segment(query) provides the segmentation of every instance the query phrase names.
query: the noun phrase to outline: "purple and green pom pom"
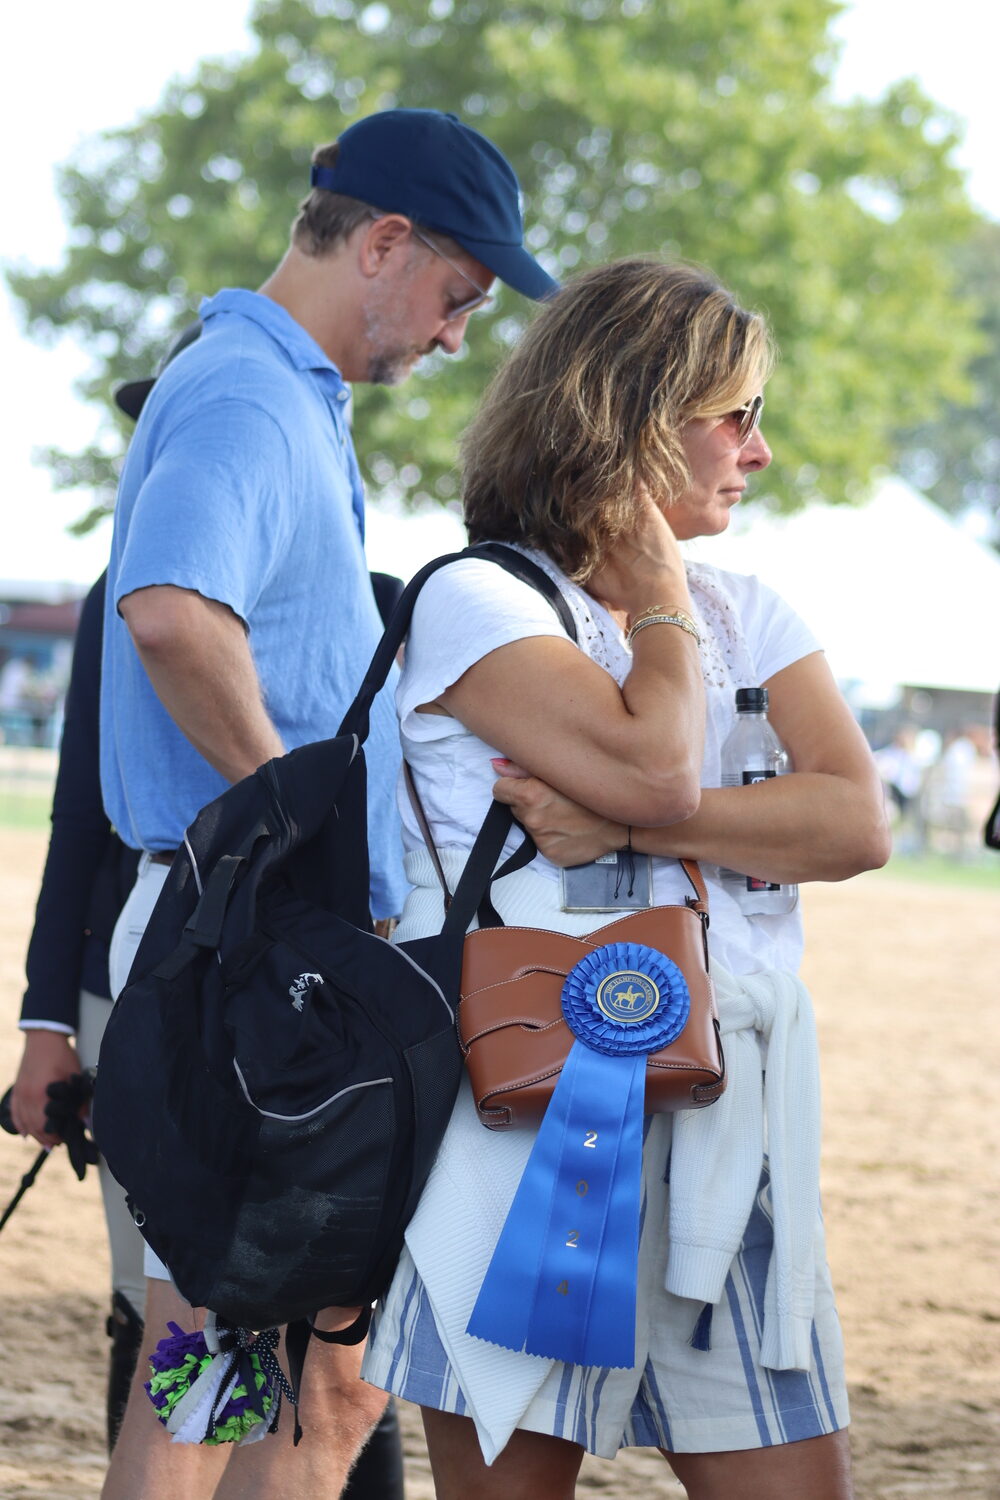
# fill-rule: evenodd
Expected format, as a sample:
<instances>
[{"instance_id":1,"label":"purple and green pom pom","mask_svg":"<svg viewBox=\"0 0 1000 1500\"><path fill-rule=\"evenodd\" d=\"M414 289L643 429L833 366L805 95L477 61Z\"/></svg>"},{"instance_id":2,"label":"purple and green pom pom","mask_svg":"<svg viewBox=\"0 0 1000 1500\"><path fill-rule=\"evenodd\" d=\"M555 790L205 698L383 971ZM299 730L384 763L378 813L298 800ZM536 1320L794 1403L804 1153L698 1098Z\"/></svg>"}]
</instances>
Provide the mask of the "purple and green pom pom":
<instances>
[{"instance_id":1,"label":"purple and green pom pom","mask_svg":"<svg viewBox=\"0 0 1000 1500\"><path fill-rule=\"evenodd\" d=\"M216 1401L228 1384L233 1386L220 1409L213 1403L206 1431L201 1441L208 1445L241 1441L250 1430L262 1422L271 1423L277 1397L255 1352L245 1349L229 1354L210 1352L202 1331L187 1333L171 1321L171 1335L158 1343L150 1359L150 1378L145 1387L160 1422L169 1428L175 1408L199 1380L216 1383Z\"/></svg>"}]
</instances>

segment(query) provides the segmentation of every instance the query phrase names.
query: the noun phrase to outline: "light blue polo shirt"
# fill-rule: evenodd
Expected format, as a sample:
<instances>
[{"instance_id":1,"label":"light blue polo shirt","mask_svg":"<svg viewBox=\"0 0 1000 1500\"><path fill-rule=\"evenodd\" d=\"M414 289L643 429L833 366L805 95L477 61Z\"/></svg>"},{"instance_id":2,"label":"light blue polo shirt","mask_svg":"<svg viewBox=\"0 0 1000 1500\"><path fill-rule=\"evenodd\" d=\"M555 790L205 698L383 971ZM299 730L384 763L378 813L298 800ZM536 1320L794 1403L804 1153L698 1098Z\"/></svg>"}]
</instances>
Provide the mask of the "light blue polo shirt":
<instances>
[{"instance_id":1,"label":"light blue polo shirt","mask_svg":"<svg viewBox=\"0 0 1000 1500\"><path fill-rule=\"evenodd\" d=\"M148 397L127 455L118 493L106 602L101 703L101 774L106 811L124 842L152 851L177 848L198 810L222 792L226 783L174 725L152 689L117 607L126 594L151 585L176 585L227 605L244 621L268 712L287 750L334 735L359 685L382 630L363 550L363 493L347 418L350 390L319 346L282 306L257 293L229 289L202 304L203 335L167 366ZM400 756L393 700L395 676L375 702L367 748L373 914L398 914L405 891L394 794Z\"/></svg>"}]
</instances>

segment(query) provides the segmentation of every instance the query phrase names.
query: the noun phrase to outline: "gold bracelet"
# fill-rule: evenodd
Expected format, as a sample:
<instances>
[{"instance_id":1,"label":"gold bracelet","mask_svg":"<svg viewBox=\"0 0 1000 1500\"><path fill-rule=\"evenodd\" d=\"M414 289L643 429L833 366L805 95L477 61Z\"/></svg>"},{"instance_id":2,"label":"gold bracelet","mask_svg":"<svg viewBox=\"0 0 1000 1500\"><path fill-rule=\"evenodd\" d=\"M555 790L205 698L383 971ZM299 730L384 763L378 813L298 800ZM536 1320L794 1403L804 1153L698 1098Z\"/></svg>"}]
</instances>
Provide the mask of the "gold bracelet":
<instances>
[{"instance_id":1,"label":"gold bracelet","mask_svg":"<svg viewBox=\"0 0 1000 1500\"><path fill-rule=\"evenodd\" d=\"M681 616L686 619L693 625L695 624L694 618L686 607L675 605L661 604L646 608L634 617L632 623L633 627L644 618L659 615Z\"/></svg>"},{"instance_id":2,"label":"gold bracelet","mask_svg":"<svg viewBox=\"0 0 1000 1500\"><path fill-rule=\"evenodd\" d=\"M636 634L648 626L660 623L672 624L680 628L693 637L700 647L701 641L700 634L690 620L678 614L659 613L650 616L646 616L638 620L629 630L626 637L626 643L631 644Z\"/></svg>"}]
</instances>

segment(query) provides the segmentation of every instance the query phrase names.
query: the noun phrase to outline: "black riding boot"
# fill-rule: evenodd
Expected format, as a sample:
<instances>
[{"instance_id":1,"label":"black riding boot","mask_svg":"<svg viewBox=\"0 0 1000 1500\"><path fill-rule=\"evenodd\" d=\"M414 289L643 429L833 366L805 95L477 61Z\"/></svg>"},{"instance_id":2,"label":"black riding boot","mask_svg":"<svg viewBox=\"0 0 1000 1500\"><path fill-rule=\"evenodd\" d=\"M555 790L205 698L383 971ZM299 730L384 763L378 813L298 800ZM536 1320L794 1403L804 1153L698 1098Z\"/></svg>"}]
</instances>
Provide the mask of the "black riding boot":
<instances>
[{"instance_id":1,"label":"black riding boot","mask_svg":"<svg viewBox=\"0 0 1000 1500\"><path fill-rule=\"evenodd\" d=\"M123 1293L115 1291L112 1300L112 1311L107 1320L106 1327L108 1337L112 1340L107 1391L107 1439L109 1454L113 1449L126 1407L131 1382L142 1342L144 1323Z\"/></svg>"},{"instance_id":2,"label":"black riding boot","mask_svg":"<svg viewBox=\"0 0 1000 1500\"><path fill-rule=\"evenodd\" d=\"M391 1397L380 1420L372 1432L354 1467L342 1492L341 1500L403 1500L404 1494L403 1460L398 1421L394 1402Z\"/></svg>"}]
</instances>

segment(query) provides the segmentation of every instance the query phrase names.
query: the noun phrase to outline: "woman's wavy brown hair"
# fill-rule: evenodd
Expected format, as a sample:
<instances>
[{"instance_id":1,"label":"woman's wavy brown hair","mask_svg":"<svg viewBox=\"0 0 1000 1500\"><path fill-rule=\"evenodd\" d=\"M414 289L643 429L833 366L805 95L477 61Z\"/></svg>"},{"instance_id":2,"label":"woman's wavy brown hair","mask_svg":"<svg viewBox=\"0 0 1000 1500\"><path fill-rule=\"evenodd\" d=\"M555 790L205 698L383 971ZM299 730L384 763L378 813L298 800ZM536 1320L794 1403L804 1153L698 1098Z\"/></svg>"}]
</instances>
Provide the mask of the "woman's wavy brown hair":
<instances>
[{"instance_id":1,"label":"woman's wavy brown hair","mask_svg":"<svg viewBox=\"0 0 1000 1500\"><path fill-rule=\"evenodd\" d=\"M522 542L546 552L571 578L584 582L599 565L611 544L635 524L643 487L668 506L691 481L682 445L682 426L694 417L723 416L760 391L774 364L774 348L762 317L743 310L712 276L700 268L633 258L589 271L565 286L542 310L494 378L461 446L464 512L471 542L498 539Z\"/></svg>"}]
</instances>

